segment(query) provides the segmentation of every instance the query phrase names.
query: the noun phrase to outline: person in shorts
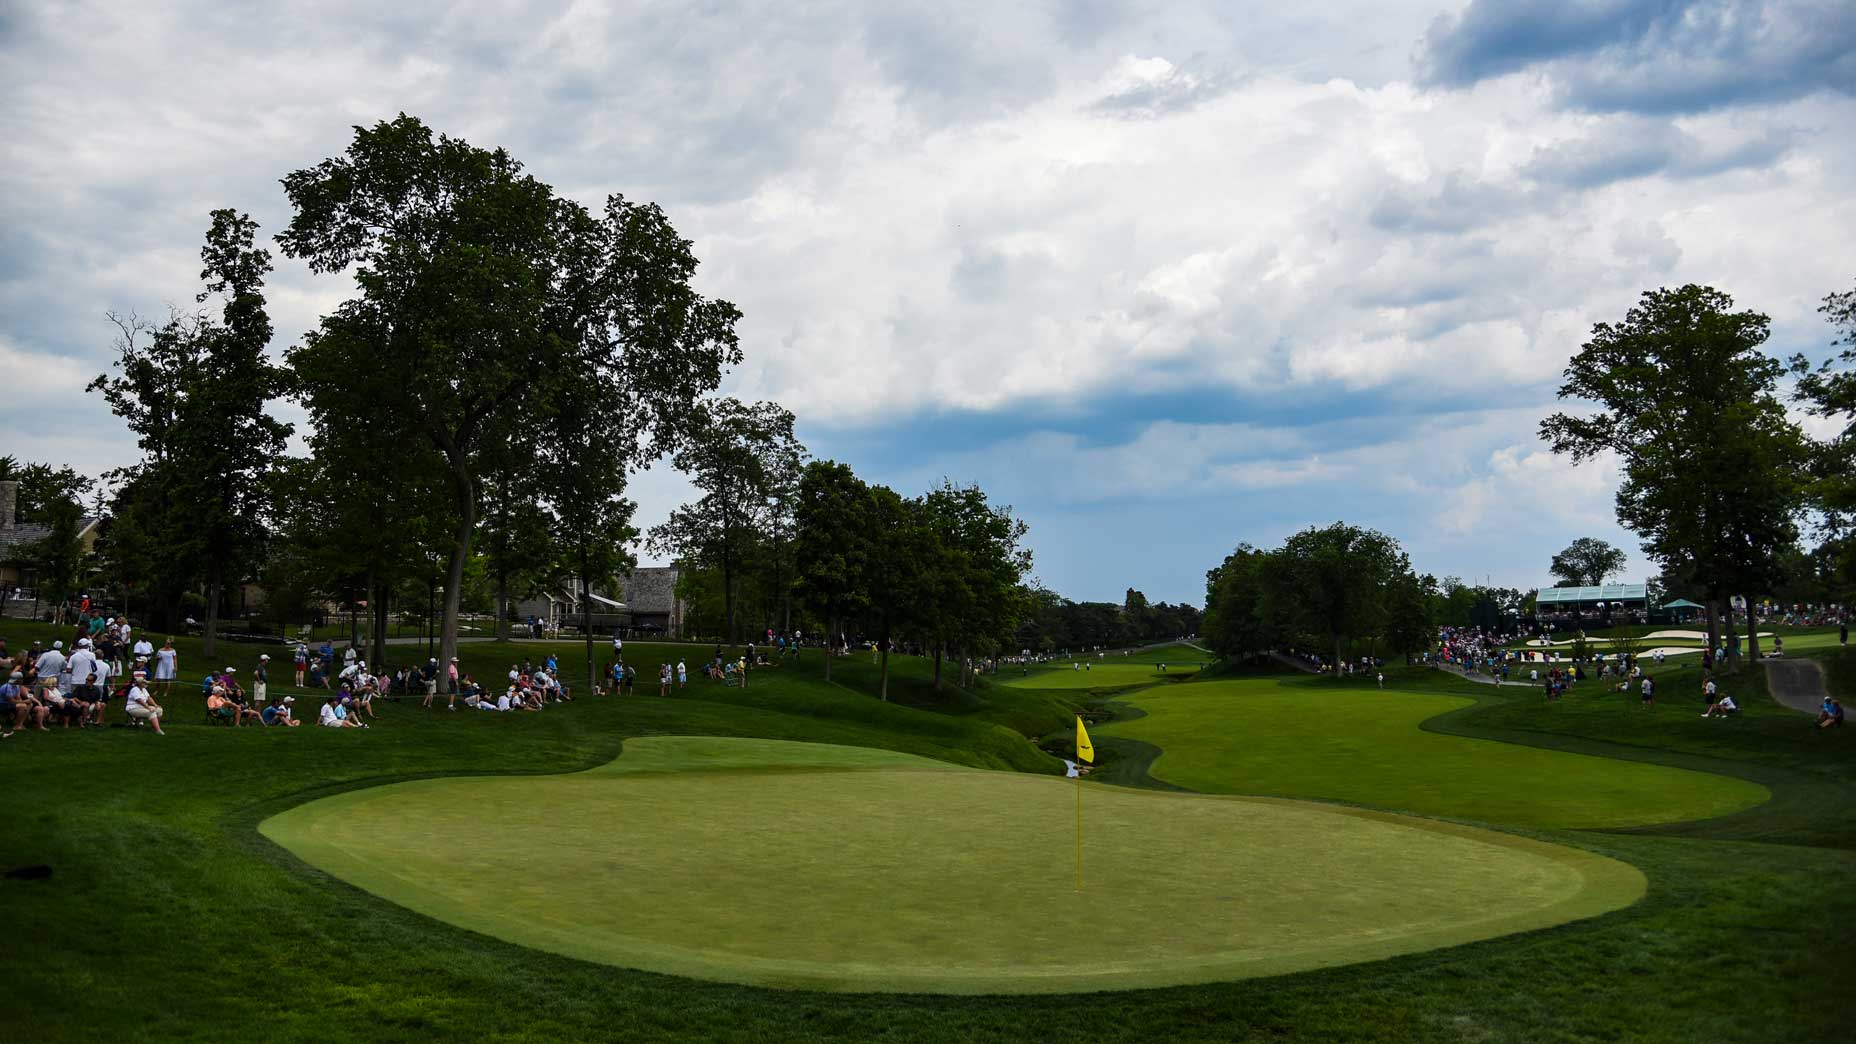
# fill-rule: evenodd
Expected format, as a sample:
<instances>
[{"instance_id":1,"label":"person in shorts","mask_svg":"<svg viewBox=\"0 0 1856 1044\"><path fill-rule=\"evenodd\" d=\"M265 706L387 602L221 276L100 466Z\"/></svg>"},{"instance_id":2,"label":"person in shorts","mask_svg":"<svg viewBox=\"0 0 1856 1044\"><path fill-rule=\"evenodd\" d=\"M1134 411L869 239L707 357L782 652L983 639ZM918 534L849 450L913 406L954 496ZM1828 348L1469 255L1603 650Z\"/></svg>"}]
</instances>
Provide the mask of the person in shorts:
<instances>
[{"instance_id":1,"label":"person in shorts","mask_svg":"<svg viewBox=\"0 0 1856 1044\"><path fill-rule=\"evenodd\" d=\"M1655 685L1653 677L1645 675L1642 680L1640 690L1640 705L1646 708L1654 709Z\"/></svg>"},{"instance_id":2,"label":"person in shorts","mask_svg":"<svg viewBox=\"0 0 1856 1044\"><path fill-rule=\"evenodd\" d=\"M253 675L253 686L251 694L251 700L254 706L262 706L268 704L268 663L271 657L267 654L260 654L259 661Z\"/></svg>"},{"instance_id":3,"label":"person in shorts","mask_svg":"<svg viewBox=\"0 0 1856 1044\"><path fill-rule=\"evenodd\" d=\"M298 642L293 651L292 656L294 672L294 685L298 688L305 688L305 678L308 666L309 654L308 648L303 642Z\"/></svg>"}]
</instances>

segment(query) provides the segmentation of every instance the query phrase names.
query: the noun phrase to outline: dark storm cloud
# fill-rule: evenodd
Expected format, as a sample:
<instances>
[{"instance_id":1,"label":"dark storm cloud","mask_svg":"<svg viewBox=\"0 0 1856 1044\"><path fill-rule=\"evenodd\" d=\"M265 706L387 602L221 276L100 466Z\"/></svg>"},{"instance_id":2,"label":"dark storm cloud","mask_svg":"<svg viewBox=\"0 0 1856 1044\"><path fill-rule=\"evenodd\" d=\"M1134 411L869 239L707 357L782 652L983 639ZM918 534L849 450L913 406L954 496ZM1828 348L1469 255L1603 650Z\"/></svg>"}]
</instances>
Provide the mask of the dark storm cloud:
<instances>
[{"instance_id":1,"label":"dark storm cloud","mask_svg":"<svg viewBox=\"0 0 1856 1044\"><path fill-rule=\"evenodd\" d=\"M1421 82L1434 86L1467 87L1487 79L1531 69L1544 72L1564 105L1585 110L1677 114L1791 99L1821 91L1856 93L1856 6L1842 0L1474 0L1460 16L1440 16L1423 37L1417 60Z\"/></svg>"}]
</instances>

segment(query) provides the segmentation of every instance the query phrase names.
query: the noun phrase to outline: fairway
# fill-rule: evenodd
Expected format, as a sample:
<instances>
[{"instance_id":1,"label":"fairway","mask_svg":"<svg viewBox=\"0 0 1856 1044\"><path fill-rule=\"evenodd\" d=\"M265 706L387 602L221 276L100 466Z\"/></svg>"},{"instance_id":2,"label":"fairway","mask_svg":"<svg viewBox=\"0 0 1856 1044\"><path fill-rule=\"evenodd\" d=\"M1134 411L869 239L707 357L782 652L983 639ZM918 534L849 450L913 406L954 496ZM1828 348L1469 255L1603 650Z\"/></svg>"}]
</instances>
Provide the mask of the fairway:
<instances>
[{"instance_id":1,"label":"fairway","mask_svg":"<svg viewBox=\"0 0 1856 1044\"><path fill-rule=\"evenodd\" d=\"M1196 791L1325 799L1516 826L1604 828L1706 819L1753 807L1769 797L1764 787L1740 779L1659 766L1423 732L1423 720L1470 703L1459 697L1321 687L1258 679L1194 683L1127 697L1146 717L1105 725L1097 734L1145 741L1163 750L1149 771L1157 779ZM1658 710L1663 714L1693 713L1685 708Z\"/></svg>"},{"instance_id":2,"label":"fairway","mask_svg":"<svg viewBox=\"0 0 1856 1044\"><path fill-rule=\"evenodd\" d=\"M1157 663L1129 662L1100 662L1088 670L1076 670L1066 663L1059 667L1034 668L1026 675L1015 674L1017 668L1003 668L998 678L1004 685L1020 688L1049 689L1076 689L1113 688L1150 685L1173 678L1190 677L1197 672L1197 661L1171 664L1167 673L1159 672Z\"/></svg>"},{"instance_id":3,"label":"fairway","mask_svg":"<svg viewBox=\"0 0 1856 1044\"><path fill-rule=\"evenodd\" d=\"M735 982L832 990L1019 993L1128 988L1236 979L1362 961L1534 929L1619 909L1642 896L1646 882L1636 868L1577 849L1461 826L1301 802L1174 794L1092 785L1083 787L1085 891L1074 883L1075 784L1047 777L967 769L888 751L761 740L655 737L629 740L621 757L605 767L571 775L436 778L357 790L301 805L263 821L261 831L311 864L419 912L524 945L615 965Z\"/></svg>"}]
</instances>

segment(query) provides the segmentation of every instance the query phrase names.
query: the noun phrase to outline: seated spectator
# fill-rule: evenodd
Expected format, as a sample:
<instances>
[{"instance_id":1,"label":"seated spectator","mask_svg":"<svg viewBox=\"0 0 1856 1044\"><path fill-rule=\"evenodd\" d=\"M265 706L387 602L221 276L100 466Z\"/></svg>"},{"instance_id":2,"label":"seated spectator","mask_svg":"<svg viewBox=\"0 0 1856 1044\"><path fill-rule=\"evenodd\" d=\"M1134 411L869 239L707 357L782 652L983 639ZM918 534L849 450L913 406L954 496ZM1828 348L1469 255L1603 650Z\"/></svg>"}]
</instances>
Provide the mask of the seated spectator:
<instances>
[{"instance_id":1,"label":"seated spectator","mask_svg":"<svg viewBox=\"0 0 1856 1044\"><path fill-rule=\"evenodd\" d=\"M332 692L319 711L319 725L324 727L345 728L358 728L365 727L359 722L348 718L341 704L341 697Z\"/></svg>"},{"instance_id":2,"label":"seated spectator","mask_svg":"<svg viewBox=\"0 0 1856 1044\"><path fill-rule=\"evenodd\" d=\"M1844 720L1844 711L1840 702L1834 697L1827 697L1824 703L1818 719L1818 727L1840 727Z\"/></svg>"},{"instance_id":3,"label":"seated spectator","mask_svg":"<svg viewBox=\"0 0 1856 1044\"><path fill-rule=\"evenodd\" d=\"M294 697L286 696L282 697L272 696L267 705L260 713L262 723L267 726L278 726L295 727L301 724L293 717L292 708Z\"/></svg>"},{"instance_id":4,"label":"seated spectator","mask_svg":"<svg viewBox=\"0 0 1856 1044\"><path fill-rule=\"evenodd\" d=\"M1738 708L1731 695L1724 695L1717 701L1709 705L1702 715L1704 717L1727 717L1737 712Z\"/></svg>"},{"instance_id":5,"label":"seated spectator","mask_svg":"<svg viewBox=\"0 0 1856 1044\"><path fill-rule=\"evenodd\" d=\"M156 734L165 735L159 721L164 709L155 702L147 687L145 672L136 672L126 698L126 711L134 721L149 723Z\"/></svg>"},{"instance_id":6,"label":"seated spectator","mask_svg":"<svg viewBox=\"0 0 1856 1044\"><path fill-rule=\"evenodd\" d=\"M13 669L4 685L0 685L0 738L10 737L16 729L27 726L28 722L40 731L45 731L48 709L32 698L24 682L24 672Z\"/></svg>"}]
</instances>

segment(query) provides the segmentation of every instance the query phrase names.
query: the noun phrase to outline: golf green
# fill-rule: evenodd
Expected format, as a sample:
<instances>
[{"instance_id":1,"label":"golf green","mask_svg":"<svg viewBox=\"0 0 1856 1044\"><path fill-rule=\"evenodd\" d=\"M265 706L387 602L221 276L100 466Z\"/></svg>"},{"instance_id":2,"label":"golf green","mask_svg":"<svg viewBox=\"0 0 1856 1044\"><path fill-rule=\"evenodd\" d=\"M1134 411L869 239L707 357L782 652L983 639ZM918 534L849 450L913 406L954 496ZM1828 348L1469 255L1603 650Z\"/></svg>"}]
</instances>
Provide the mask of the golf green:
<instances>
[{"instance_id":1,"label":"golf green","mask_svg":"<svg viewBox=\"0 0 1856 1044\"><path fill-rule=\"evenodd\" d=\"M1232 979L1368 960L1549 926L1618 909L1642 896L1646 881L1634 867L1581 850L1464 826L1304 802L1175 794L1085 784L1081 789L1084 890L1075 890L1076 784L1048 777L968 769L887 751L762 740L655 737L627 741L623 755L603 768L571 775L439 778L355 790L299 806L264 821L261 831L311 864L416 911L516 943L604 963L724 981L831 990L1017 993L1129 988Z\"/></svg>"},{"instance_id":2,"label":"golf green","mask_svg":"<svg viewBox=\"0 0 1856 1044\"><path fill-rule=\"evenodd\" d=\"M1368 690L1347 690L1256 679L1185 684L1126 697L1147 716L1100 727L1096 735L1141 740L1162 749L1149 771L1157 779L1196 791L1339 800L1382 808L1528 827L1606 828L1706 819L1758 805L1770 796L1762 786L1740 779L1667 767L1431 733L1418 728L1425 719L1470 703L1461 697ZM1685 706L1643 713L1694 713Z\"/></svg>"}]
</instances>

